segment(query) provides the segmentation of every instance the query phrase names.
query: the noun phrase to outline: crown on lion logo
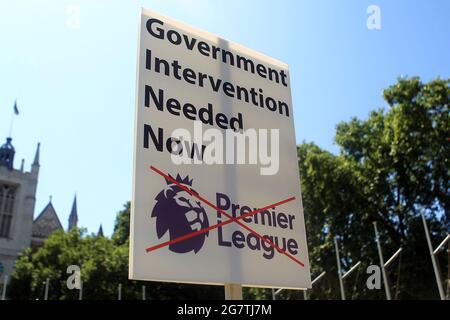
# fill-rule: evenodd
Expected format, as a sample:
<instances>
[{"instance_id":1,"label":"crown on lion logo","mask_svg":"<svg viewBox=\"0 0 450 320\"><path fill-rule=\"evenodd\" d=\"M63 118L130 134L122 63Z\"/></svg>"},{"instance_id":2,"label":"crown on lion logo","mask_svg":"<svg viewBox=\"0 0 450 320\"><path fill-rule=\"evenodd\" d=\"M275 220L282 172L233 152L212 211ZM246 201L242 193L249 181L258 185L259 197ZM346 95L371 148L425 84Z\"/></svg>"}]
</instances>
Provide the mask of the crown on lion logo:
<instances>
[{"instance_id":1,"label":"crown on lion logo","mask_svg":"<svg viewBox=\"0 0 450 320\"><path fill-rule=\"evenodd\" d=\"M178 182L185 185L193 187L192 186L193 179L189 179L189 176L184 177L186 178L181 178L181 177L178 173L176 177L177 178L172 177L169 173L169 177ZM166 178L165 180L166 180L167 185L173 184L174 183L170 180Z\"/></svg>"}]
</instances>

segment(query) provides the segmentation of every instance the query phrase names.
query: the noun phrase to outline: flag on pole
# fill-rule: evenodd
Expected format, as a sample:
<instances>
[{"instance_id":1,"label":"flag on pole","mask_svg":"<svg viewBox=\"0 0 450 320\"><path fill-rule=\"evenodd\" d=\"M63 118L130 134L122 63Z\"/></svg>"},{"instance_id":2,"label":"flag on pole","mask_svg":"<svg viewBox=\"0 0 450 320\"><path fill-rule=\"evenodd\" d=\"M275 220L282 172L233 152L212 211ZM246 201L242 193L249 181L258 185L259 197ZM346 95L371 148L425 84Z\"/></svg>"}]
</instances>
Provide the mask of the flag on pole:
<instances>
[{"instance_id":1,"label":"flag on pole","mask_svg":"<svg viewBox=\"0 0 450 320\"><path fill-rule=\"evenodd\" d=\"M17 107L17 101L15 101L14 106L14 111L15 115L19 115L19 111Z\"/></svg>"}]
</instances>

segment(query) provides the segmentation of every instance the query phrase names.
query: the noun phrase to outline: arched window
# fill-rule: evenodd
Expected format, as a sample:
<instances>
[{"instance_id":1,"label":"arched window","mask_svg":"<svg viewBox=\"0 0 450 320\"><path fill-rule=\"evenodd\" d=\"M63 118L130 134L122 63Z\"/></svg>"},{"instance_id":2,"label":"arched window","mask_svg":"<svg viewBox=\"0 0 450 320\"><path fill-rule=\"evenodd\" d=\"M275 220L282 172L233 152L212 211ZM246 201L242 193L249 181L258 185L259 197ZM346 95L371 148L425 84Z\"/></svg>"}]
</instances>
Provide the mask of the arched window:
<instances>
[{"instance_id":1,"label":"arched window","mask_svg":"<svg viewBox=\"0 0 450 320\"><path fill-rule=\"evenodd\" d=\"M15 201L16 192L16 188L12 186L4 185L0 185L0 238L8 238L10 237L12 217L13 217Z\"/></svg>"}]
</instances>

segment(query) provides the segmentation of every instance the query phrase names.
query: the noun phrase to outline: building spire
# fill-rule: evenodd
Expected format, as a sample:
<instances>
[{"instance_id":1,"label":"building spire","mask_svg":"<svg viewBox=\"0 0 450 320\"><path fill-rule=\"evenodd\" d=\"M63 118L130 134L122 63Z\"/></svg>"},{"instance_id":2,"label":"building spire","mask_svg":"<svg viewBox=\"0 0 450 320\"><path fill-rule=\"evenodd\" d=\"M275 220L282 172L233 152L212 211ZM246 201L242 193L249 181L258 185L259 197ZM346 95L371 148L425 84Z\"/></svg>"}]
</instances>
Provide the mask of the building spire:
<instances>
[{"instance_id":1,"label":"building spire","mask_svg":"<svg viewBox=\"0 0 450 320\"><path fill-rule=\"evenodd\" d=\"M102 225L101 223L97 234L98 237L104 237L103 228L102 229Z\"/></svg>"},{"instance_id":2,"label":"building spire","mask_svg":"<svg viewBox=\"0 0 450 320\"><path fill-rule=\"evenodd\" d=\"M33 165L39 165L40 151L40 143L37 144L37 149L36 151L34 160Z\"/></svg>"},{"instance_id":3,"label":"building spire","mask_svg":"<svg viewBox=\"0 0 450 320\"><path fill-rule=\"evenodd\" d=\"M77 227L78 218L77 211L77 202L76 193L75 195L71 211L69 218L69 230Z\"/></svg>"}]
</instances>

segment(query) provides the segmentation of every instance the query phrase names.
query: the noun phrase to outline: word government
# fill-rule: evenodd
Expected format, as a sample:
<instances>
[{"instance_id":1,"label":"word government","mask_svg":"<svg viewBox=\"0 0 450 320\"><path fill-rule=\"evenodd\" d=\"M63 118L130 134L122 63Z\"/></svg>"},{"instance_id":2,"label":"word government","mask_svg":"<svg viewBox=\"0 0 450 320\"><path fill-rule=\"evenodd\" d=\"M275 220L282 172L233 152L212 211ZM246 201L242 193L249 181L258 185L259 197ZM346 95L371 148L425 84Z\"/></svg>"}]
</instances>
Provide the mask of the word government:
<instances>
[{"instance_id":1,"label":"word government","mask_svg":"<svg viewBox=\"0 0 450 320\"><path fill-rule=\"evenodd\" d=\"M259 63L255 65L254 61L246 57L240 55L236 55L229 51L214 45L209 44L204 41L199 41L194 37L185 34L181 34L175 30L171 29L167 30L164 27L164 22L155 18L151 18L147 21L146 26L147 30L150 35L158 39L163 40L167 39L172 45L184 45L187 49L191 51L196 48L198 52L204 56L209 57L215 60L220 59L224 64L228 64L244 70L253 74L256 74L262 78L275 82L279 84L281 82L283 86L287 87L287 73L283 70L279 71L273 68L267 67Z\"/></svg>"},{"instance_id":2,"label":"word government","mask_svg":"<svg viewBox=\"0 0 450 320\"><path fill-rule=\"evenodd\" d=\"M279 169L279 129L270 129L270 138L268 133L268 129L248 129L242 132L236 132L232 129L222 130L215 128L210 128L203 131L202 123L199 121L194 121L193 135L189 130L182 128L175 129L170 136L164 137L164 132L163 128L158 128L155 131L152 126L148 124L144 124L144 142L143 147L148 150L152 144L155 149L160 152L164 152L164 147L171 155L171 160L175 165L188 164L205 164L209 165L238 164L259 165L260 175L274 175L278 173Z\"/></svg>"}]
</instances>

